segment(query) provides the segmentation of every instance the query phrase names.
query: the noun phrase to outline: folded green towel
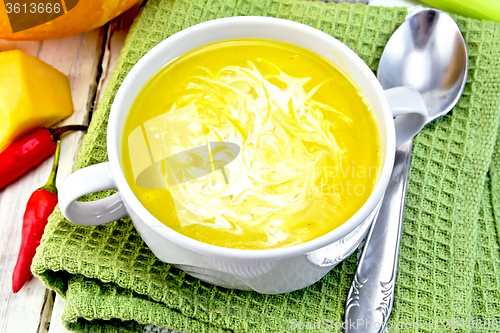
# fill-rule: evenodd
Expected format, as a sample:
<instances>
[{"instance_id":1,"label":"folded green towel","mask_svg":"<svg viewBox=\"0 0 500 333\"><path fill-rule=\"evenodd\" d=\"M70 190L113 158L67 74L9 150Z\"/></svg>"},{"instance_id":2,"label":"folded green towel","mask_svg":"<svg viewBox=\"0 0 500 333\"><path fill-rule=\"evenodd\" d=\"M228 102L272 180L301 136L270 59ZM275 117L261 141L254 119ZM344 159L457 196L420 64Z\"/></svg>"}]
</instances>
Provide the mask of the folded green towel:
<instances>
[{"instance_id":1,"label":"folded green towel","mask_svg":"<svg viewBox=\"0 0 500 333\"><path fill-rule=\"evenodd\" d=\"M424 331L420 328L397 328L395 323L439 321L439 332L469 332L470 319L500 320L500 159L496 145L500 115L500 24L455 17L467 42L470 60L470 70L463 97L450 114L426 127L415 141L407 198L394 307L391 320L394 324L390 331ZM264 295L253 292L223 289L204 283L157 259L140 238L128 218L98 227L80 227L67 222L58 209L51 217L32 267L33 272L48 286L67 299L63 317L64 325L76 332L142 332L150 328L149 324L195 333L206 332L291 332L295 323L325 321L318 332L331 332L326 323L342 322L346 297L356 266L356 255L351 256L317 283L303 290L281 295ZM199 22L227 16L248 15L272 16L297 21L317 28L344 42L375 71L384 47L390 36L405 19L406 9L284 0L150 0L132 27L105 95L95 113L77 161L77 169L106 160L106 125L111 104L119 86L132 67L147 51L172 34ZM447 319L459 324L454 330L445 329ZM90 198L104 197L105 192ZM494 323L490 323L490 331L494 331Z\"/></svg>"}]
</instances>

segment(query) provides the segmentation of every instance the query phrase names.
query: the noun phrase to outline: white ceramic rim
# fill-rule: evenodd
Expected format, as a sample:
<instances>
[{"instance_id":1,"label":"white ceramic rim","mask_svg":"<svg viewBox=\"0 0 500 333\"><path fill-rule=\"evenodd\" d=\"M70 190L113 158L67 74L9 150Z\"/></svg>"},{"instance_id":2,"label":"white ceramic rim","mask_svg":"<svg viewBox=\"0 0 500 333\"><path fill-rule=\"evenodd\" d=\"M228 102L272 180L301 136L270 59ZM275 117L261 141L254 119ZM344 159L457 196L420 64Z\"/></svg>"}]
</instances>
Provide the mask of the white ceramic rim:
<instances>
[{"instance_id":1,"label":"white ceramic rim","mask_svg":"<svg viewBox=\"0 0 500 333\"><path fill-rule=\"evenodd\" d=\"M312 27L299 23L287 20L275 18L254 16L242 16L217 19L205 22L192 26L177 33L164 40L142 57L130 71L119 88L112 105L109 118L107 134L107 144L109 161L112 174L122 198L143 221L150 228L168 240L182 247L201 254L225 259L240 260L271 260L282 259L302 255L321 248L341 239L351 232L373 211L383 195L388 184L394 161L395 147L395 131L391 110L385 97L384 92L376 77L362 59L344 44L333 37ZM263 23L269 25L278 25L291 31L299 29L311 35L332 47L343 60L348 57L362 70L366 80L375 90L383 108L383 121L386 127L387 144L385 158L381 163L382 169L377 183L371 195L362 207L349 219L340 226L328 233L316 239L300 244L284 248L264 250L247 250L226 248L204 243L180 234L157 220L140 202L129 187L120 164L122 128L118 128L123 101L129 89L134 83L134 79L142 69L146 67L154 56L172 43L184 39L194 38L198 34L203 34L204 29L217 26L248 25L256 26Z\"/></svg>"}]
</instances>

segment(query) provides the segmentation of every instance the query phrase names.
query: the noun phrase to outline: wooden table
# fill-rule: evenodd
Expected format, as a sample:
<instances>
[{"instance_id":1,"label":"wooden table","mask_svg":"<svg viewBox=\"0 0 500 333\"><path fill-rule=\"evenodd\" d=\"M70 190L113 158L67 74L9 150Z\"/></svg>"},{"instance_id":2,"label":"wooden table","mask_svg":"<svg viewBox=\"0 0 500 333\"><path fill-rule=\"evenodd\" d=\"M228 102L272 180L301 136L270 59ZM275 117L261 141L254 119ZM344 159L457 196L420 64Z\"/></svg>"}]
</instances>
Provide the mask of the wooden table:
<instances>
[{"instance_id":1,"label":"wooden table","mask_svg":"<svg viewBox=\"0 0 500 333\"><path fill-rule=\"evenodd\" d=\"M36 278L27 283L19 293L12 294L12 273L16 262L21 239L22 218L27 201L32 192L39 187L44 185L49 175L53 161L51 157L41 165L13 184L0 191L0 333L69 333L62 325L61 317L64 307L64 299L48 289ZM61 124L88 124L110 78L131 23L139 8L137 6L105 26L87 33L61 39L38 42L9 42L0 40L0 51L12 49L20 49L50 64L69 77L75 110L73 115L64 120ZM58 186L71 172L85 133L73 133L64 137L62 141L60 164L57 179ZM370 0L370 5L416 5L421 4L416 0Z\"/></svg>"},{"instance_id":2,"label":"wooden table","mask_svg":"<svg viewBox=\"0 0 500 333\"><path fill-rule=\"evenodd\" d=\"M27 201L32 192L39 187L44 185L50 173L53 158L51 158L16 182L0 191L0 333L12 333L16 332L31 333L64 333L69 332L62 326L61 317L64 306L64 300L48 289L35 277L30 281L16 294L12 294L12 275L21 241L22 218ZM101 28L82 34L61 39L38 42L10 42L0 40L0 51L12 49L20 49L50 64L69 77L75 111L73 115L64 120L61 124L88 124L110 78L133 18L139 10L137 6L120 17ZM66 135L62 141L60 165L57 177L58 186L72 171L84 134L79 132Z\"/></svg>"}]
</instances>

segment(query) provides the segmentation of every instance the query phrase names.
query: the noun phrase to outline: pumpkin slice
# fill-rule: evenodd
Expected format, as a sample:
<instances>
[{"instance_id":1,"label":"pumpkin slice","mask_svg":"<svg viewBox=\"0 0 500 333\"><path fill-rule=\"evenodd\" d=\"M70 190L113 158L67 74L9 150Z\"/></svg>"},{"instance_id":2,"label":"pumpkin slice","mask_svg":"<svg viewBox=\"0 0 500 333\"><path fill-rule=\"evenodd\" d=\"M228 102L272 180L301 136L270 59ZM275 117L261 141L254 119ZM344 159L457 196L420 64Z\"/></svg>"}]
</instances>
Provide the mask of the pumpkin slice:
<instances>
[{"instance_id":1,"label":"pumpkin slice","mask_svg":"<svg viewBox=\"0 0 500 333\"><path fill-rule=\"evenodd\" d=\"M19 136L37 127L48 127L73 114L73 106L69 81L65 75L46 63L19 50L0 52L0 152L4 150L9 144Z\"/></svg>"}]
</instances>

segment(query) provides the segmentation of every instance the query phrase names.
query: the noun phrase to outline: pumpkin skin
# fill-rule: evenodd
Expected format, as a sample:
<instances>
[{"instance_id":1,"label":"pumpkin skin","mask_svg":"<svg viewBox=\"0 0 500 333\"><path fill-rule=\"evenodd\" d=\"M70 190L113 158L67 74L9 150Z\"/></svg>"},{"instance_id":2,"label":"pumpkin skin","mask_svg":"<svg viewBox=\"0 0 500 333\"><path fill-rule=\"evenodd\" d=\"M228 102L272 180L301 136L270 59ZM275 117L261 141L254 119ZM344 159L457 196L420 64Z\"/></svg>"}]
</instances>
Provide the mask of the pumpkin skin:
<instances>
[{"instance_id":1,"label":"pumpkin skin","mask_svg":"<svg viewBox=\"0 0 500 333\"><path fill-rule=\"evenodd\" d=\"M79 0L78 4L64 15L58 17L53 20L25 30L14 33L12 31L5 7L4 1L0 0L0 39L13 40L28 40L35 41L60 38L82 33L92 30L101 26L130 8L135 4L143 0Z\"/></svg>"}]
</instances>

